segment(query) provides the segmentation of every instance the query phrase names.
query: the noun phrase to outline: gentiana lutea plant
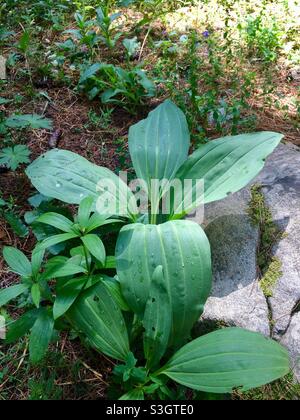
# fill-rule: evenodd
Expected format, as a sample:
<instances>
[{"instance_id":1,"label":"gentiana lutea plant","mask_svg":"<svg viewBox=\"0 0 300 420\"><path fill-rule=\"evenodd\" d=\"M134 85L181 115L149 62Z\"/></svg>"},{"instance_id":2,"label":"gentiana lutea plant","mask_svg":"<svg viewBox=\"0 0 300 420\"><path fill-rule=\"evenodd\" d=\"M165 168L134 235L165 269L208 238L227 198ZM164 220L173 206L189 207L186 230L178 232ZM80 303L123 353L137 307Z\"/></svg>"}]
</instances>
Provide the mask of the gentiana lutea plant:
<instances>
[{"instance_id":1,"label":"gentiana lutea plant","mask_svg":"<svg viewBox=\"0 0 300 420\"><path fill-rule=\"evenodd\" d=\"M150 113L148 118L131 127L129 134L129 147L133 165L139 178L143 180L150 198L147 214L140 214L136 196L124 182L108 169L96 166L80 156L65 150L53 150L40 157L27 168L27 175L40 193L70 204L89 202L90 212L107 220L117 220L125 224L120 231L116 246L116 274L113 287L107 287L107 278L101 275L78 293L65 314L74 328L83 334L93 348L123 363L116 367L115 374L123 392L123 399L173 398L169 382L173 381L198 391L213 393L226 393L238 388L244 391L273 381L289 372L289 358L286 350L277 343L258 334L237 328L225 328L189 342L192 328L201 315L211 289L212 274L210 245L202 226L184 217L202 204L220 200L246 186L261 170L267 157L279 143L282 136L276 133L265 132L221 138L201 146L189 156L190 138L185 115L168 99ZM181 205L185 197L177 192L170 192L172 179L180 182L204 180L204 194L197 195L197 182L191 183L187 193L192 198L187 207ZM80 230L79 238L94 258L99 258L99 241L85 243L85 232ZM169 213L162 212L162 202L167 195L170 200ZM42 221L53 225L53 216L46 215ZM153 180L161 181L159 189L153 187ZM103 179L113 188L105 190ZM45 242L38 246L39 250L45 249Z\"/></svg>"}]
</instances>

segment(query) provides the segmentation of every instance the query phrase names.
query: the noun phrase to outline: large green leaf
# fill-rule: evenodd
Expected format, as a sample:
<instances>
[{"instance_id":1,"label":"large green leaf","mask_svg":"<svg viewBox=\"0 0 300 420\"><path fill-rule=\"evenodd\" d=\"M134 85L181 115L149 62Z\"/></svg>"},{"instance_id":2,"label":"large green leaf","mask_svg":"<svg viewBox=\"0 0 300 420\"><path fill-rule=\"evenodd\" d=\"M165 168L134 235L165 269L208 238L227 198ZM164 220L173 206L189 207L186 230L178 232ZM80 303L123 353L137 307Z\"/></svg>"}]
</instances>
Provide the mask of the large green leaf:
<instances>
[{"instance_id":1,"label":"large green leaf","mask_svg":"<svg viewBox=\"0 0 300 420\"><path fill-rule=\"evenodd\" d=\"M55 320L65 314L74 302L79 295L88 280L88 276L83 276L81 277L73 278L66 281L65 279L58 281L57 286L57 295L54 303L53 310L53 315Z\"/></svg>"},{"instance_id":2,"label":"large green leaf","mask_svg":"<svg viewBox=\"0 0 300 420\"><path fill-rule=\"evenodd\" d=\"M53 246L69 240L77 238L79 235L75 233L65 233L61 234L58 234L47 238L37 245L37 250L40 251L44 250Z\"/></svg>"},{"instance_id":3,"label":"large green leaf","mask_svg":"<svg viewBox=\"0 0 300 420\"><path fill-rule=\"evenodd\" d=\"M55 259L53 264L48 262L46 271L43 274L42 279L47 280L57 278L72 276L76 274L86 273L87 269L81 265L81 264L84 259L79 255L78 255L61 262ZM57 263L54 262L57 261Z\"/></svg>"},{"instance_id":4,"label":"large green leaf","mask_svg":"<svg viewBox=\"0 0 300 420\"><path fill-rule=\"evenodd\" d=\"M93 197L92 197L87 196L84 200L82 200L79 206L78 213L78 222L81 228L86 228L88 224L89 220L92 210L94 201Z\"/></svg>"},{"instance_id":5,"label":"large green leaf","mask_svg":"<svg viewBox=\"0 0 300 420\"><path fill-rule=\"evenodd\" d=\"M127 304L122 294L120 284L117 278L111 278L103 274L102 279L103 279L103 283L108 289L110 293L113 297L119 307L122 311L126 312L130 311L130 309Z\"/></svg>"},{"instance_id":6,"label":"large green leaf","mask_svg":"<svg viewBox=\"0 0 300 420\"><path fill-rule=\"evenodd\" d=\"M129 134L129 148L134 167L139 178L145 180L149 187L151 179L160 180L166 179L169 180L173 178L179 168L187 158L190 144L190 137L186 119L182 111L170 100L167 100L153 111L152 111L146 119L130 127Z\"/></svg>"},{"instance_id":7,"label":"large green leaf","mask_svg":"<svg viewBox=\"0 0 300 420\"><path fill-rule=\"evenodd\" d=\"M98 228L106 225L118 223L124 223L124 221L123 220L115 219L104 217L97 213L94 213L89 220L85 233L89 233Z\"/></svg>"},{"instance_id":8,"label":"large green leaf","mask_svg":"<svg viewBox=\"0 0 300 420\"><path fill-rule=\"evenodd\" d=\"M54 321L52 316L45 307L39 313L39 315L34 324L31 331L29 343L29 349L30 359L32 363L36 363L40 362L46 353L52 337L54 326Z\"/></svg>"},{"instance_id":9,"label":"large green leaf","mask_svg":"<svg viewBox=\"0 0 300 420\"><path fill-rule=\"evenodd\" d=\"M175 381L190 388L206 392L221 393L230 393L235 387L245 391L266 384L279 378L288 373L290 369L288 352L276 342L266 338L260 334L236 328L228 328L211 333L195 340L181 348L161 370L160 373L164 374Z\"/></svg>"},{"instance_id":10,"label":"large green leaf","mask_svg":"<svg viewBox=\"0 0 300 420\"><path fill-rule=\"evenodd\" d=\"M28 259L22 252L15 248L11 247L4 247L3 250L3 256L5 260L9 266L12 271L24 277L31 276L32 272L32 269L30 261Z\"/></svg>"},{"instance_id":11,"label":"large green leaf","mask_svg":"<svg viewBox=\"0 0 300 420\"><path fill-rule=\"evenodd\" d=\"M120 309L108 289L101 283L90 288L83 293L79 297L72 306L68 313L69 318L76 327L85 334L92 347L105 354L118 360L125 361L129 351L129 341L125 323Z\"/></svg>"},{"instance_id":12,"label":"large green leaf","mask_svg":"<svg viewBox=\"0 0 300 420\"><path fill-rule=\"evenodd\" d=\"M64 216L60 214L52 212L47 212L49 213L45 213L39 217L36 221L37 222L46 224L56 228L66 233L68 233L72 232L73 222Z\"/></svg>"},{"instance_id":13,"label":"large green leaf","mask_svg":"<svg viewBox=\"0 0 300 420\"><path fill-rule=\"evenodd\" d=\"M41 291L40 284L38 283L34 283L31 288L31 297L34 304L38 309L40 305L41 295Z\"/></svg>"},{"instance_id":14,"label":"large green leaf","mask_svg":"<svg viewBox=\"0 0 300 420\"><path fill-rule=\"evenodd\" d=\"M101 239L95 234L87 234L89 235L82 236L81 239L83 243L92 255L103 265L105 264L106 257L106 253L104 245Z\"/></svg>"},{"instance_id":15,"label":"large green leaf","mask_svg":"<svg viewBox=\"0 0 300 420\"><path fill-rule=\"evenodd\" d=\"M42 263L44 258L45 252L45 250L39 250L37 246L32 252L31 262L32 268L32 272L33 276L37 276L41 268Z\"/></svg>"},{"instance_id":16,"label":"large green leaf","mask_svg":"<svg viewBox=\"0 0 300 420\"><path fill-rule=\"evenodd\" d=\"M164 354L167 349L172 325L172 310L169 296L164 279L163 269L162 266L158 266L154 272L150 288L150 292L144 315L143 325L145 330L144 337L144 351L147 362L147 366L149 369L159 363Z\"/></svg>"},{"instance_id":17,"label":"large green leaf","mask_svg":"<svg viewBox=\"0 0 300 420\"><path fill-rule=\"evenodd\" d=\"M190 221L173 221L158 225L151 225L135 224L126 226L121 230L116 247L117 271L124 296L133 311L143 317L150 290L150 286L155 268L160 265L163 267L164 281L170 297L172 312L172 337L175 344L181 343L189 334L191 329L203 310L204 305L211 289L211 258L209 242L204 232L198 224Z\"/></svg>"},{"instance_id":18,"label":"large green leaf","mask_svg":"<svg viewBox=\"0 0 300 420\"><path fill-rule=\"evenodd\" d=\"M230 136L214 140L205 145L199 147L188 159L177 172L176 176L182 183L186 180L204 180L204 196L198 194L198 198L190 208L186 209L185 214L189 213L195 208L202 203L207 203L223 199L230 194L237 192L248 184L262 169L266 159L279 143L283 136L281 134L270 132L258 132L258 133ZM192 189L195 195L196 184L194 183ZM190 192L187 188L184 193L186 197ZM175 208L175 213L179 214L182 213Z\"/></svg>"},{"instance_id":19,"label":"large green leaf","mask_svg":"<svg viewBox=\"0 0 300 420\"><path fill-rule=\"evenodd\" d=\"M28 286L24 284L16 284L18 285L11 286L7 288L0 290L0 307L4 306L6 304L10 301L16 298L26 291L28 290L29 286Z\"/></svg>"},{"instance_id":20,"label":"large green leaf","mask_svg":"<svg viewBox=\"0 0 300 420\"><path fill-rule=\"evenodd\" d=\"M74 204L79 204L85 197L90 196L94 198L94 208L101 209L109 212L112 207L112 203L115 199L118 214L130 217L137 213L135 200L133 195L125 183L111 171L107 169L93 164L79 155L69 151L64 150L54 149L41 156L36 160L27 168L26 172L32 183L39 192L48 197L55 198L67 203ZM105 188L103 183L105 180Z\"/></svg>"}]
</instances>

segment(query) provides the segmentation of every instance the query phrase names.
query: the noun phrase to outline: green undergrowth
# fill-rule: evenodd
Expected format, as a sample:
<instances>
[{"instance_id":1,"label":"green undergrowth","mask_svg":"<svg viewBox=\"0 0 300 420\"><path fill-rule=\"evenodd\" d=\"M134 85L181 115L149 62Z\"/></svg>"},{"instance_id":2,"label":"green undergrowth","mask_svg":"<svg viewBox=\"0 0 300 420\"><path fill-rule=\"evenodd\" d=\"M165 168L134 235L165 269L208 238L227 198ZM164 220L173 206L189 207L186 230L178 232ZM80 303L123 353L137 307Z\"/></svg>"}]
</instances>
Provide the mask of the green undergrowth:
<instances>
[{"instance_id":1,"label":"green undergrowth","mask_svg":"<svg viewBox=\"0 0 300 420\"><path fill-rule=\"evenodd\" d=\"M35 366L30 363L28 356L28 339L26 336L24 339L10 346L0 346L0 400L58 400L103 399L105 394L106 384L102 377L102 375L95 370L98 368L105 372L107 367L102 365L102 360L100 364L98 355L91 352L81 346L77 345L76 341L72 341L66 340L64 352L54 343L51 349L47 354L43 361Z\"/></svg>"}]
</instances>

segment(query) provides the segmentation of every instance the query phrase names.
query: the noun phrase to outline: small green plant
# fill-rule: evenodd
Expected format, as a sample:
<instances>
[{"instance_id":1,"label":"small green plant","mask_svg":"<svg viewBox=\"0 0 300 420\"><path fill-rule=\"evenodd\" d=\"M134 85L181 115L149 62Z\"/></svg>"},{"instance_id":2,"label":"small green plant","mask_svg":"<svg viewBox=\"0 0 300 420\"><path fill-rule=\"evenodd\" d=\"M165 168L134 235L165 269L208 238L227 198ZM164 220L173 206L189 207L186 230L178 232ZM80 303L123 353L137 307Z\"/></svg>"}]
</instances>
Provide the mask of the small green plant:
<instances>
[{"instance_id":1,"label":"small green plant","mask_svg":"<svg viewBox=\"0 0 300 420\"><path fill-rule=\"evenodd\" d=\"M14 114L8 117L5 117L4 113L0 113L0 134L4 135L8 134L10 130L36 129L45 129L52 130L52 121L49 119L39 115L35 114L26 114L22 115Z\"/></svg>"},{"instance_id":2,"label":"small green plant","mask_svg":"<svg viewBox=\"0 0 300 420\"><path fill-rule=\"evenodd\" d=\"M87 92L89 98L94 99L99 95L103 104L115 104L123 107L130 112L136 109L137 106L143 104L144 99L155 96L155 87L152 81L147 76L143 70L137 67L130 70L126 70L120 67L110 64L96 63L82 71L78 86L80 90Z\"/></svg>"},{"instance_id":3,"label":"small green plant","mask_svg":"<svg viewBox=\"0 0 300 420\"><path fill-rule=\"evenodd\" d=\"M93 199L88 197L83 199L79 208L78 214L73 221L58 213L45 213L37 219L36 223L46 224L62 232L55 235L50 235L36 246L32 253L31 262L20 250L10 247L4 247L3 254L5 260L12 271L21 277L20 283L0 291L0 307L22 295L27 310L21 318L10 325L6 343L11 343L31 331L29 344L30 358L33 363L38 363L44 357L55 330L65 329L65 324L61 320L80 293L92 285L104 280L107 288L112 290L113 294L118 294L118 285L117 281L104 275L103 271L113 269L115 265L114 257L106 257L106 251L98 233L94 233L104 226L121 223L121 220L109 219L92 212ZM65 242L69 243L68 251L69 257L62 255L50 258L46 263L43 262L46 250ZM55 278L57 283L52 283Z\"/></svg>"},{"instance_id":4,"label":"small green plant","mask_svg":"<svg viewBox=\"0 0 300 420\"><path fill-rule=\"evenodd\" d=\"M255 18L248 19L245 29L245 38L248 50L250 55L262 60L267 63L274 62L277 58L279 49L281 48L281 32L277 25L275 21L274 21L268 25L264 24L262 15Z\"/></svg>"},{"instance_id":5,"label":"small green plant","mask_svg":"<svg viewBox=\"0 0 300 420\"><path fill-rule=\"evenodd\" d=\"M78 12L74 15L78 29L70 29L65 31L64 33L72 35L76 39L80 46L85 46L89 49L88 53L93 54L93 49L97 44L99 42L99 38L93 28L94 26L94 21L90 19L86 19L83 15ZM71 46L75 51L76 45L71 43L69 39L69 46L65 43L66 47L67 45L70 50Z\"/></svg>"},{"instance_id":6,"label":"small green plant","mask_svg":"<svg viewBox=\"0 0 300 420\"><path fill-rule=\"evenodd\" d=\"M71 35L75 38L77 45L70 39L69 39L63 43L58 44L61 48L74 53L78 52L78 46L81 47L79 52L84 52L92 56L93 58L95 50L99 45L99 43L104 43L107 47L111 49L115 47L116 43L122 34L121 32L116 32L116 30L113 26L114 21L120 17L122 13L116 13L109 16L109 6L101 7L96 9L96 17L93 19L86 17L86 15L76 12L74 16L76 23L78 29L70 29L63 32Z\"/></svg>"},{"instance_id":7,"label":"small green plant","mask_svg":"<svg viewBox=\"0 0 300 420\"><path fill-rule=\"evenodd\" d=\"M96 111L90 110L88 114L89 121L89 125L93 128L99 128L106 129L111 125L113 109L101 109L99 113L94 112Z\"/></svg>"},{"instance_id":8,"label":"small green plant","mask_svg":"<svg viewBox=\"0 0 300 420\"><path fill-rule=\"evenodd\" d=\"M14 200L11 197L11 199L7 201L3 200L0 196L0 215L9 225L13 231L17 236L22 238L28 236L29 232L29 231L28 227L24 224L19 214L20 213L16 207Z\"/></svg>"},{"instance_id":9,"label":"small green plant","mask_svg":"<svg viewBox=\"0 0 300 420\"><path fill-rule=\"evenodd\" d=\"M29 160L30 152L30 151L28 147L23 145L17 145L15 146L2 149L0 149L0 165L4 165L9 169L13 170L14 171L22 164L30 163L30 158Z\"/></svg>"},{"instance_id":10,"label":"small green plant","mask_svg":"<svg viewBox=\"0 0 300 420\"><path fill-rule=\"evenodd\" d=\"M116 21L121 15L121 13L115 13L110 15L108 6L104 7L99 7L96 11L96 23L101 31L100 39L104 42L107 47L111 49L115 47L116 43L122 34L122 32L116 32L116 30L113 26L114 21Z\"/></svg>"},{"instance_id":11,"label":"small green plant","mask_svg":"<svg viewBox=\"0 0 300 420\"><path fill-rule=\"evenodd\" d=\"M137 52L140 48L142 43L138 42L137 37L133 37L135 38L129 39L127 38L123 40L123 44L126 50L126 54L127 60L128 61L134 57Z\"/></svg>"}]
</instances>

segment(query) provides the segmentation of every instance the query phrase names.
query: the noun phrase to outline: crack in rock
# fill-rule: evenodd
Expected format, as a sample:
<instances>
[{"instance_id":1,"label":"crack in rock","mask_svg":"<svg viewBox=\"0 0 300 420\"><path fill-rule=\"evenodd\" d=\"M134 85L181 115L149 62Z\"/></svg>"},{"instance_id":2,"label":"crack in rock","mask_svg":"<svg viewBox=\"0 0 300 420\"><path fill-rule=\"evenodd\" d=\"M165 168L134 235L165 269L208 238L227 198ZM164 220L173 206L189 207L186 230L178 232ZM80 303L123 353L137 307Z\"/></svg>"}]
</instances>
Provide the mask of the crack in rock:
<instances>
[{"instance_id":1,"label":"crack in rock","mask_svg":"<svg viewBox=\"0 0 300 420\"><path fill-rule=\"evenodd\" d=\"M300 379L300 313L295 313L295 309L300 300L300 149L294 146L281 144L267 161L265 168L252 183L263 185L262 191L264 195L266 204L270 209L274 221L284 233L283 237L273 249L274 256L282 262L282 275L274 287L272 297L266 298L258 284L257 277L257 252L260 242L259 228L253 225L248 216L248 207L251 196L250 186L222 201L210 204L205 207L205 221L204 225L211 244L213 268L213 288L200 321L223 321L227 324L241 327L251 330L260 332L267 336L272 332L272 336L288 348L293 362L296 378ZM270 327L270 312L272 317Z\"/></svg>"},{"instance_id":2,"label":"crack in rock","mask_svg":"<svg viewBox=\"0 0 300 420\"><path fill-rule=\"evenodd\" d=\"M213 268L213 284L211 296L208 300L201 319L207 321L223 321L227 324L241 327L250 330L260 332L266 336L270 336L269 311L266 299L258 283L256 259L256 253L259 243L259 229L252 224L248 215L248 206L251 196L250 187L240 192L221 201L209 204L205 209L205 220L206 232L211 243Z\"/></svg>"},{"instance_id":3,"label":"crack in rock","mask_svg":"<svg viewBox=\"0 0 300 420\"><path fill-rule=\"evenodd\" d=\"M273 295L269 300L272 310L274 324L273 327L274 337L280 339L287 329L290 323L293 310L300 298L300 184L300 155L299 148L288 145L280 145L272 155L268 161L263 171L256 180L265 186L262 190L265 197L266 204L270 209L272 213L273 219L284 233L284 237L280 241L273 249L273 254L281 261L283 274L277 283L273 290Z\"/></svg>"}]
</instances>

